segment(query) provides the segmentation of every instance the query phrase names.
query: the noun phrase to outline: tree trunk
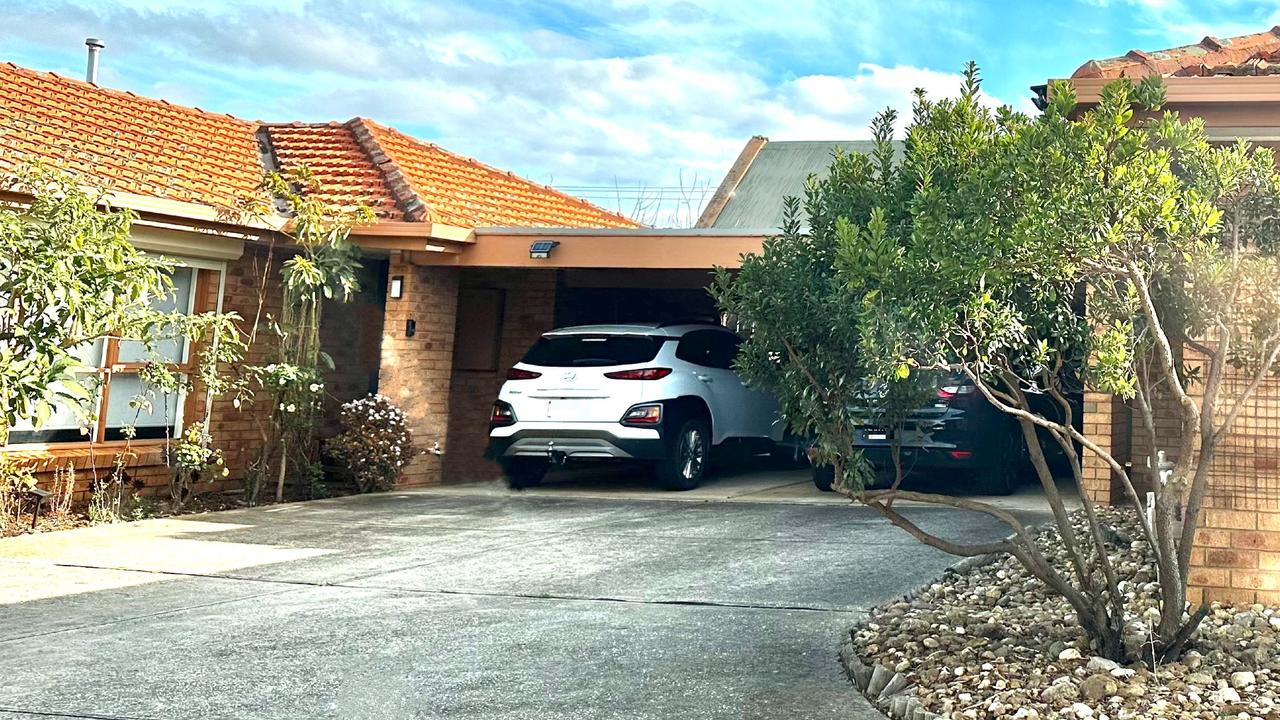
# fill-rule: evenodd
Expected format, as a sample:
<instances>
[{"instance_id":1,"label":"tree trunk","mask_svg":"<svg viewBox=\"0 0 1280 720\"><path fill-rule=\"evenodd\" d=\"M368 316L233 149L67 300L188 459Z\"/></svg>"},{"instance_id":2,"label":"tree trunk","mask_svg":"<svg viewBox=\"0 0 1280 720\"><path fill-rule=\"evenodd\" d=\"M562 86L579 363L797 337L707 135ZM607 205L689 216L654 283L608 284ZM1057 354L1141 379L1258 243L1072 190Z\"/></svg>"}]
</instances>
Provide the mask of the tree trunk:
<instances>
[{"instance_id":1,"label":"tree trunk","mask_svg":"<svg viewBox=\"0 0 1280 720\"><path fill-rule=\"evenodd\" d=\"M283 501L284 486L287 468L287 445L282 439L281 446L281 453L280 462L277 475L277 481L275 499L278 503Z\"/></svg>"}]
</instances>

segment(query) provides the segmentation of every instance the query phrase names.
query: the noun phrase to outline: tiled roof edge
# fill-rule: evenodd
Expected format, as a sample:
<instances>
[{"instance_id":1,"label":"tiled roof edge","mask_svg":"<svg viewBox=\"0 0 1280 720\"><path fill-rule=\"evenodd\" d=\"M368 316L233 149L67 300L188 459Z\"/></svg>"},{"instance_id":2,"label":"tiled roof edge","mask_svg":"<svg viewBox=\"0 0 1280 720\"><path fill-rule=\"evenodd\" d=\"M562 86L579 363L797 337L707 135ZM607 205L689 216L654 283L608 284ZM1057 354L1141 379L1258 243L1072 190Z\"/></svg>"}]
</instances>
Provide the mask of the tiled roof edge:
<instances>
[{"instance_id":1,"label":"tiled roof edge","mask_svg":"<svg viewBox=\"0 0 1280 720\"><path fill-rule=\"evenodd\" d=\"M374 126L385 132L397 134L414 143L425 146L498 177L514 178L530 185L553 194L578 206L636 227L644 227L641 223L620 213L610 211L584 199L518 175L513 172L503 170L474 159L449 150L433 143L421 140L396 129L365 118L356 118L352 120Z\"/></svg>"},{"instance_id":2,"label":"tiled roof edge","mask_svg":"<svg viewBox=\"0 0 1280 720\"><path fill-rule=\"evenodd\" d=\"M357 144L381 174L396 203L404 214L406 220L413 222L429 222L433 214L430 206L414 186L412 182L380 144L364 118L357 117L350 120L346 124Z\"/></svg>"}]
</instances>

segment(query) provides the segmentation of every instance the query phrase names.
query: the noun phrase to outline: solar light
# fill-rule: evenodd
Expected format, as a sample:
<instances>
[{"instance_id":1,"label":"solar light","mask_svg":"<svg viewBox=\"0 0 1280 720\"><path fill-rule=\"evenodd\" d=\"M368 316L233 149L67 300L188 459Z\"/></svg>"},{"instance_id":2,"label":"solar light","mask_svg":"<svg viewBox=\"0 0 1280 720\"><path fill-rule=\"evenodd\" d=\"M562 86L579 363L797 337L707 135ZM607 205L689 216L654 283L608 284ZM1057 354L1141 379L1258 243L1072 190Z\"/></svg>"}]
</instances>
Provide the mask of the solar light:
<instances>
[{"instance_id":1,"label":"solar light","mask_svg":"<svg viewBox=\"0 0 1280 720\"><path fill-rule=\"evenodd\" d=\"M397 276L393 276L390 281L390 290L389 294L392 299L400 299L403 295L403 285L404 277L399 275Z\"/></svg>"},{"instance_id":2,"label":"solar light","mask_svg":"<svg viewBox=\"0 0 1280 720\"><path fill-rule=\"evenodd\" d=\"M553 249L559 245L560 241L534 241L530 247L530 259L547 259L550 255Z\"/></svg>"}]
</instances>

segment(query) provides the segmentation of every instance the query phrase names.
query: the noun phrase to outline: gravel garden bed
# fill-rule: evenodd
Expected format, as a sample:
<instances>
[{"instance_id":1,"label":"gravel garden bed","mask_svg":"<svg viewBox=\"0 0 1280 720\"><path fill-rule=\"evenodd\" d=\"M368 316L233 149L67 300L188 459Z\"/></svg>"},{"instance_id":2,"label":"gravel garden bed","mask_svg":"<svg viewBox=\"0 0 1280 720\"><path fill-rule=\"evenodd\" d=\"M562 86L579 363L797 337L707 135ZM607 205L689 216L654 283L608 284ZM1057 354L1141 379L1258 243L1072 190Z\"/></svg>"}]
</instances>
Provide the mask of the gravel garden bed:
<instances>
[{"instance_id":1,"label":"gravel garden bed","mask_svg":"<svg viewBox=\"0 0 1280 720\"><path fill-rule=\"evenodd\" d=\"M841 652L852 680L891 716L908 718L1071 718L1117 720L1152 718L1280 718L1280 608L1260 606L1235 608L1214 605L1183 659L1150 672L1142 662L1125 667L1093 655L1070 606L1029 574L1010 556L952 571L911 598L882 605L851 632L851 642ZM1156 618L1157 590L1153 560L1144 542L1134 513L1108 509L1103 516L1114 530L1112 550L1130 610L1126 646L1140 650L1147 641L1146 623ZM1055 528L1047 526L1036 539L1042 550L1064 573L1067 561Z\"/></svg>"}]
</instances>

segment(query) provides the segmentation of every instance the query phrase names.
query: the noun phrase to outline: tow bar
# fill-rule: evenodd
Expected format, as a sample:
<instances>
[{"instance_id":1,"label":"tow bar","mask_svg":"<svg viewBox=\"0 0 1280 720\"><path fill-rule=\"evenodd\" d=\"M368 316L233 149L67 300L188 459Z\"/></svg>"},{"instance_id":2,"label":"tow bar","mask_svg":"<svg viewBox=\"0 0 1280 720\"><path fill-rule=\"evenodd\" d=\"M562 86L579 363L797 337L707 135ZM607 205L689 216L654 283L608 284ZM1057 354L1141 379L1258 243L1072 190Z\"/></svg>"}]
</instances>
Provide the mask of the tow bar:
<instances>
[{"instance_id":1,"label":"tow bar","mask_svg":"<svg viewBox=\"0 0 1280 720\"><path fill-rule=\"evenodd\" d=\"M547 454L550 461L555 467L563 466L567 460L567 455L564 451L556 450L553 442L548 442L547 449Z\"/></svg>"}]
</instances>

